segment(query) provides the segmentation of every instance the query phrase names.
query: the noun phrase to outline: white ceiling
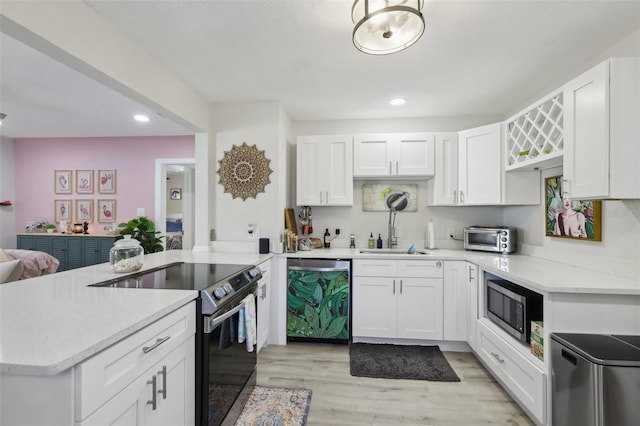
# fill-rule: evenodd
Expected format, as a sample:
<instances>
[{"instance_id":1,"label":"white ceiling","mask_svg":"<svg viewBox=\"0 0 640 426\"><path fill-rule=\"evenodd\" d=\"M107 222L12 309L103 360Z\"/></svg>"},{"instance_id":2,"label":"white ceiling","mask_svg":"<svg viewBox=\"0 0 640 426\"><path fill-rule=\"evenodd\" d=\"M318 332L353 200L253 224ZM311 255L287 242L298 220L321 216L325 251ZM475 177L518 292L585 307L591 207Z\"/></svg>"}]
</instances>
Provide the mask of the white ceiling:
<instances>
[{"instance_id":1,"label":"white ceiling","mask_svg":"<svg viewBox=\"0 0 640 426\"><path fill-rule=\"evenodd\" d=\"M417 44L402 52L385 56L370 56L357 51L352 44L351 0L219 0L197 1L99 1L86 2L90 7L209 100L216 103L262 101L279 101L293 120L321 120L504 114L563 79L604 49L640 28L640 1L551 1L535 0L487 1L425 0L426 31ZM0 131L6 137L162 135L191 133L128 99L4 35L0 37L0 111L8 115ZM132 122L130 116L141 111L152 115L152 121L143 127ZM398 108L387 105L392 97L405 97L408 103Z\"/></svg>"}]
</instances>

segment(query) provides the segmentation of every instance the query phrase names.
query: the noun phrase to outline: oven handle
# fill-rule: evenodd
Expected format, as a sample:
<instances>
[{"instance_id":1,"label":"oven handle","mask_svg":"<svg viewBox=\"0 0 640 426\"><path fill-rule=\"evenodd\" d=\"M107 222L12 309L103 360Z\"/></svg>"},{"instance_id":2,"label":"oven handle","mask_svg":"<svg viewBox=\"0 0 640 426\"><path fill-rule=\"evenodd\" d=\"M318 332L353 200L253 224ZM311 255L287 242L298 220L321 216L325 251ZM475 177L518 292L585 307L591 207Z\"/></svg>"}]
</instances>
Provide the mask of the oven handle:
<instances>
[{"instance_id":1,"label":"oven handle","mask_svg":"<svg viewBox=\"0 0 640 426\"><path fill-rule=\"evenodd\" d=\"M228 318L234 315L242 309L243 309L245 305L244 303L240 303L240 304L231 310L220 316L212 319L210 320L210 324L212 329L217 327L217 326Z\"/></svg>"}]
</instances>

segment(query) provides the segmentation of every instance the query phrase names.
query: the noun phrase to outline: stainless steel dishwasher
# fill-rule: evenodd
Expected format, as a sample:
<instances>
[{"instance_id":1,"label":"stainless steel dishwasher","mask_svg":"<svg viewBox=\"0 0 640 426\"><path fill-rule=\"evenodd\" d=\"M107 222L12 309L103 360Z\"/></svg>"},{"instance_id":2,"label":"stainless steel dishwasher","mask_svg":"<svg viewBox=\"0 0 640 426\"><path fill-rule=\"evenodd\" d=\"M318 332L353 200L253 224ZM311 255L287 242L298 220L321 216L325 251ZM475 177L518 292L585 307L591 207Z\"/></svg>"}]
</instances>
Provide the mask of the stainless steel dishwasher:
<instances>
[{"instance_id":1,"label":"stainless steel dishwasher","mask_svg":"<svg viewBox=\"0 0 640 426\"><path fill-rule=\"evenodd\" d=\"M552 425L557 426L626 426L637 425L640 418L640 336L563 333L552 333L551 338L552 391Z\"/></svg>"},{"instance_id":2,"label":"stainless steel dishwasher","mask_svg":"<svg viewBox=\"0 0 640 426\"><path fill-rule=\"evenodd\" d=\"M351 284L351 265L350 260L290 258L287 265L287 341L310 341L332 343L348 343L350 338L351 308L350 292Z\"/></svg>"}]
</instances>

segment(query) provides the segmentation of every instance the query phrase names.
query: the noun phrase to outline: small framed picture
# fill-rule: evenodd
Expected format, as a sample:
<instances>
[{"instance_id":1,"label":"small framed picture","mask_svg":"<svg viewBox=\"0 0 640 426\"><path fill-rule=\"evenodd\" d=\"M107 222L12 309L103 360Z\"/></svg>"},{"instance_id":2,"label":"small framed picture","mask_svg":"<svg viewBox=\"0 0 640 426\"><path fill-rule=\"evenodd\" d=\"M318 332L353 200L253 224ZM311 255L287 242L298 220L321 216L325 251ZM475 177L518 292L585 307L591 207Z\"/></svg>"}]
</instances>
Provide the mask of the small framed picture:
<instances>
[{"instance_id":1,"label":"small framed picture","mask_svg":"<svg viewBox=\"0 0 640 426\"><path fill-rule=\"evenodd\" d=\"M94 172L93 170L76 170L76 194L93 194L94 190L93 180Z\"/></svg>"},{"instance_id":2,"label":"small framed picture","mask_svg":"<svg viewBox=\"0 0 640 426\"><path fill-rule=\"evenodd\" d=\"M106 193L111 194L116 193L116 170L98 170L98 193Z\"/></svg>"},{"instance_id":3,"label":"small framed picture","mask_svg":"<svg viewBox=\"0 0 640 426\"><path fill-rule=\"evenodd\" d=\"M72 194L72 174L71 170L54 170L54 186L56 194Z\"/></svg>"},{"instance_id":4,"label":"small framed picture","mask_svg":"<svg viewBox=\"0 0 640 426\"><path fill-rule=\"evenodd\" d=\"M181 188L171 188L170 191L170 199L173 200L181 200Z\"/></svg>"},{"instance_id":5,"label":"small framed picture","mask_svg":"<svg viewBox=\"0 0 640 426\"><path fill-rule=\"evenodd\" d=\"M75 222L93 222L93 200L81 200L79 199L75 201Z\"/></svg>"},{"instance_id":6,"label":"small framed picture","mask_svg":"<svg viewBox=\"0 0 640 426\"><path fill-rule=\"evenodd\" d=\"M54 200L54 222L67 221L71 221L71 200Z\"/></svg>"},{"instance_id":7,"label":"small framed picture","mask_svg":"<svg viewBox=\"0 0 640 426\"><path fill-rule=\"evenodd\" d=\"M601 210L601 200L573 200L566 198L562 188L563 176L559 175L545 178L545 227L546 236L571 239L578 239L586 241L602 241Z\"/></svg>"},{"instance_id":8,"label":"small framed picture","mask_svg":"<svg viewBox=\"0 0 640 426\"><path fill-rule=\"evenodd\" d=\"M116 220L116 200L112 199L98 199L97 202L97 208L98 222L103 223L114 223Z\"/></svg>"}]
</instances>

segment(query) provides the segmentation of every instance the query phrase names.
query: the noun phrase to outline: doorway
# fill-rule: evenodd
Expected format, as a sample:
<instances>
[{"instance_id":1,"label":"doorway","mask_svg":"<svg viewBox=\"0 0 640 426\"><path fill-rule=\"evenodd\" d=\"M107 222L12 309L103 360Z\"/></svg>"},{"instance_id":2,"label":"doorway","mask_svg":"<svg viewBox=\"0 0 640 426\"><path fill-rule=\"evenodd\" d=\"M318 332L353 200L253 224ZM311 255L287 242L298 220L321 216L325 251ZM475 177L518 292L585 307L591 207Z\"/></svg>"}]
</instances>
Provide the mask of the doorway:
<instances>
[{"instance_id":1,"label":"doorway","mask_svg":"<svg viewBox=\"0 0 640 426\"><path fill-rule=\"evenodd\" d=\"M155 196L156 228L164 237L165 250L174 249L192 249L194 245L194 221L195 161L192 157L184 159L156 159L156 192Z\"/></svg>"}]
</instances>

